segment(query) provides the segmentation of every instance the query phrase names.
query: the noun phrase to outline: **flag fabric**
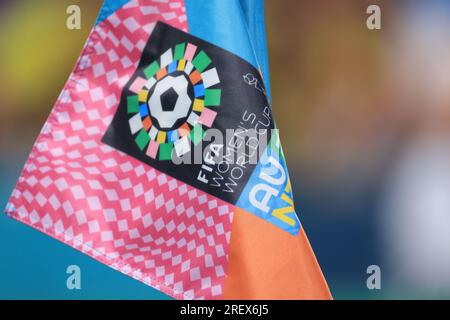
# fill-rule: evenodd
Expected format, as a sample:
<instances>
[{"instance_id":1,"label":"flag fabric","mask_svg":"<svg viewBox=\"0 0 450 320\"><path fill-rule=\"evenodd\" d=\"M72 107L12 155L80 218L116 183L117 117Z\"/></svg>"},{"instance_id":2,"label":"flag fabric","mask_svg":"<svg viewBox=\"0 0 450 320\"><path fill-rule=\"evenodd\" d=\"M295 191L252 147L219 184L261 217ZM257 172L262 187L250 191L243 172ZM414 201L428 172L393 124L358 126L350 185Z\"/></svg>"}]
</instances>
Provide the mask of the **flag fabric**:
<instances>
[{"instance_id":1,"label":"flag fabric","mask_svg":"<svg viewBox=\"0 0 450 320\"><path fill-rule=\"evenodd\" d=\"M327 285L294 209L291 184L272 115L263 3L257 0L185 0L106 0L80 57L33 148L6 209L10 216L85 253L104 264L178 299L331 299ZM256 128L265 135L256 142L263 149L256 163L248 161L250 154L233 154L238 145L253 146L239 134ZM218 143L207 138L212 128L216 134L226 136L229 129L234 130L231 138ZM214 152L226 148L226 158L238 155L234 161L215 162ZM201 156L201 162L176 163L175 159L186 159L198 150Z\"/></svg>"}]
</instances>

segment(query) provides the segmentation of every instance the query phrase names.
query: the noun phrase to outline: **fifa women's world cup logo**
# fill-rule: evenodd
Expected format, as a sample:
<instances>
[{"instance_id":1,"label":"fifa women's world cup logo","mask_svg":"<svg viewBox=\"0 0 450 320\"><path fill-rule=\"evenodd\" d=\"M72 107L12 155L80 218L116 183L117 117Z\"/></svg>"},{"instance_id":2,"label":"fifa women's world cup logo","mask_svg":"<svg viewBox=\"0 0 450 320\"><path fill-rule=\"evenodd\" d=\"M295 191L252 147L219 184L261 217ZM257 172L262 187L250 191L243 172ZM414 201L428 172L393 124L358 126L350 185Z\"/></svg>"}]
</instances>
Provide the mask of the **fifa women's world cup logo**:
<instances>
[{"instance_id":1,"label":"fifa women's world cup logo","mask_svg":"<svg viewBox=\"0 0 450 320\"><path fill-rule=\"evenodd\" d=\"M256 129L266 132L270 141L270 130L274 127L266 96L263 92L248 85L243 76L250 74L254 75L254 80L262 85L263 82L254 66L237 56L221 48L158 21L142 53L141 59L134 73L123 89L119 105L112 121L101 141L162 172L231 203L235 204L257 164L249 161L250 153L239 153L239 148L243 146L248 149L252 146L245 137L247 132ZM221 141L210 139L213 132L222 137ZM222 157L213 155L214 150L222 150ZM261 143L263 152L266 147L266 143ZM196 155L200 155L200 161L196 161ZM230 130L232 135L226 136Z\"/></svg>"},{"instance_id":2,"label":"fifa women's world cup logo","mask_svg":"<svg viewBox=\"0 0 450 320\"><path fill-rule=\"evenodd\" d=\"M131 85L127 99L127 111L130 117L129 124L131 132L138 147L149 157L160 160L171 160L173 152L179 157L191 151L191 143L196 145L203 139L204 131L211 127L217 115L213 108L218 108L220 104L221 91L219 87L220 81L216 68L212 66L211 58L196 46L189 42L179 44L163 53L158 60L153 62L142 70Z\"/></svg>"}]
</instances>

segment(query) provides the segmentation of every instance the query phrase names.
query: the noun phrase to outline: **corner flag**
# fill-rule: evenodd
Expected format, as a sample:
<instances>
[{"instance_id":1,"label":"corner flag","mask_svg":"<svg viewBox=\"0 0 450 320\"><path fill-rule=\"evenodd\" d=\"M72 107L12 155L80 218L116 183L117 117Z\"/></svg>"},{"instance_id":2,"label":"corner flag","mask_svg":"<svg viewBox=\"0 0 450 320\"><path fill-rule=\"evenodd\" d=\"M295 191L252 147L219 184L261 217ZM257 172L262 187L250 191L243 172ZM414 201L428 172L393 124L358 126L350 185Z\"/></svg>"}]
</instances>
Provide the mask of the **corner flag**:
<instances>
[{"instance_id":1,"label":"corner flag","mask_svg":"<svg viewBox=\"0 0 450 320\"><path fill-rule=\"evenodd\" d=\"M80 57L33 148L6 209L10 216L62 242L123 273L178 299L331 299L327 285L294 209L292 189L272 114L264 20L263 1L254 0L185 0L106 0Z\"/></svg>"}]
</instances>

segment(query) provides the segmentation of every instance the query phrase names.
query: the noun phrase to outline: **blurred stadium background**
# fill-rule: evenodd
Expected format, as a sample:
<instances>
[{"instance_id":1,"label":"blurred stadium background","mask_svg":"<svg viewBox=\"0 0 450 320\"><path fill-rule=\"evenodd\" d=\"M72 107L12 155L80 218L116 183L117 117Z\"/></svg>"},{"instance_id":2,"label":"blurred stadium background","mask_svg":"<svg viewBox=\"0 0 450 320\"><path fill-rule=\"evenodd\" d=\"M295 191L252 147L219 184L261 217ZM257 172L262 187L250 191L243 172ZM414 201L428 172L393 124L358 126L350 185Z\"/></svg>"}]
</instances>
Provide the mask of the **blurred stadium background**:
<instances>
[{"instance_id":1,"label":"blurred stadium background","mask_svg":"<svg viewBox=\"0 0 450 320\"><path fill-rule=\"evenodd\" d=\"M450 2L444 0L410 1L347 0L343 1L266 0L266 11L274 113L279 127L295 193L297 211L336 299L450 298ZM0 208L4 207L33 143L63 86L83 46L101 4L101 0L13 0L0 2ZM51 239L45 239L36 231L0 216L0 298L163 298L160 294L88 259ZM86 270L85 287L80 294L65 291L65 266L70 263L90 266ZM382 11L382 30L373 32L366 28L366 9L369 4L378 4ZM76 3L82 8L82 30L66 30L66 7ZM369 291L366 286L366 268L374 263L382 269L382 290ZM48 245L38 248L33 246L34 240Z\"/></svg>"}]
</instances>

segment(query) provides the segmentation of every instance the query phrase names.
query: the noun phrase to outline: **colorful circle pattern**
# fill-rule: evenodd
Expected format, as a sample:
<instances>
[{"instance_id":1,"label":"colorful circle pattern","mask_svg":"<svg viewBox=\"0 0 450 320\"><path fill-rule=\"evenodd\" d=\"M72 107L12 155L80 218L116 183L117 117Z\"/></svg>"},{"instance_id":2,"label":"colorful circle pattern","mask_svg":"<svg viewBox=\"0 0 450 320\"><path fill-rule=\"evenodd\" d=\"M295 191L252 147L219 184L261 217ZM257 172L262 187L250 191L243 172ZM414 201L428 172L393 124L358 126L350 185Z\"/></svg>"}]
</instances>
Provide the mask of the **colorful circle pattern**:
<instances>
[{"instance_id":1,"label":"colorful circle pattern","mask_svg":"<svg viewBox=\"0 0 450 320\"><path fill-rule=\"evenodd\" d=\"M128 121L136 144L148 157L160 160L171 160L173 153L180 157L190 152L192 144L197 145L203 140L206 130L212 126L217 116L216 108L221 106L221 97L220 80L216 68L211 66L213 62L206 53L191 43L181 43L161 54L159 59L153 62L142 70L129 88L130 93L127 97L127 112L130 117ZM161 129L152 119L152 111L155 107L149 101L158 83L170 76L184 74L192 86L193 90L193 97L188 115L183 123L169 130Z\"/></svg>"}]
</instances>

